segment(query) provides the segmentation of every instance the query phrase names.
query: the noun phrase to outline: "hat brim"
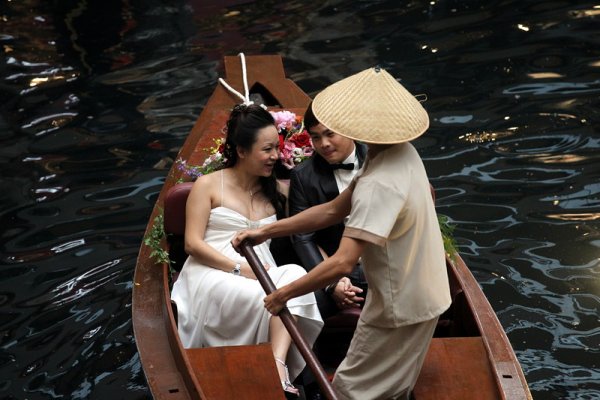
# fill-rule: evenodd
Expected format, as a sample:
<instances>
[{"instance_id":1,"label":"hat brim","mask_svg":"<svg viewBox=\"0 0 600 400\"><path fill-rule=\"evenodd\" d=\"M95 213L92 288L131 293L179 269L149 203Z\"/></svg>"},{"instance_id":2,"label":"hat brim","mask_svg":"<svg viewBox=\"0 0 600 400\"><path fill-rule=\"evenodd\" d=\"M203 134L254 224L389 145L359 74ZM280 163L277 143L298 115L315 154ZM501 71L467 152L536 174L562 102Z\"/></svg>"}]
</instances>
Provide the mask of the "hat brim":
<instances>
[{"instance_id":1,"label":"hat brim","mask_svg":"<svg viewBox=\"0 0 600 400\"><path fill-rule=\"evenodd\" d=\"M381 69L371 68L332 84L317 95L313 101L312 108L315 118L331 131L342 136L365 143L378 144L394 144L410 141L422 135L429 127L429 117L421 103L388 73Z\"/></svg>"}]
</instances>

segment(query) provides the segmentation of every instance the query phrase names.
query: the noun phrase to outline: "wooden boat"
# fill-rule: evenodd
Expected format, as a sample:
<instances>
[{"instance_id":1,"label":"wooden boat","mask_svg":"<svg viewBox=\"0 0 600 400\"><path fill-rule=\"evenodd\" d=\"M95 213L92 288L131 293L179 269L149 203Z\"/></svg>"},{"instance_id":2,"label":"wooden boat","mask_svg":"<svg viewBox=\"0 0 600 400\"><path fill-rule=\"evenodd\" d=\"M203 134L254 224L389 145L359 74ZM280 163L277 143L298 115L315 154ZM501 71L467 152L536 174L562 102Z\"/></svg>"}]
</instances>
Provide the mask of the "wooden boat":
<instances>
[{"instance_id":1,"label":"wooden boat","mask_svg":"<svg viewBox=\"0 0 600 400\"><path fill-rule=\"evenodd\" d=\"M134 333L141 361L150 390L155 399L285 399L279 383L269 344L192 349L184 349L178 337L174 310L170 301L171 272L167 264L158 263L150 256L151 248L142 244L135 271L132 308ZM531 399L526 380L512 348L493 310L473 276L459 255L446 263L452 288L453 305L441 318L413 394L416 400L431 399ZM279 56L248 56L246 60L249 92L259 94L271 110L285 109L301 115L311 99L295 83L285 77L282 61ZM238 100L218 84L178 155L190 164L201 164L207 156L207 149L214 145L213 138L220 135L229 112ZM154 218L162 214L166 199L169 210L180 210L173 215L165 215L165 229L173 234L169 241L163 240L162 245L170 248L171 257L180 259L185 256L177 239L183 232L185 201L190 184L177 184L182 172L173 166L159 195L148 225L147 234L154 228ZM316 346L316 353L331 373L345 350L337 348L351 335L356 316L347 311L329 319ZM224 57L225 80L240 93L243 87L241 63L239 57Z\"/></svg>"}]
</instances>

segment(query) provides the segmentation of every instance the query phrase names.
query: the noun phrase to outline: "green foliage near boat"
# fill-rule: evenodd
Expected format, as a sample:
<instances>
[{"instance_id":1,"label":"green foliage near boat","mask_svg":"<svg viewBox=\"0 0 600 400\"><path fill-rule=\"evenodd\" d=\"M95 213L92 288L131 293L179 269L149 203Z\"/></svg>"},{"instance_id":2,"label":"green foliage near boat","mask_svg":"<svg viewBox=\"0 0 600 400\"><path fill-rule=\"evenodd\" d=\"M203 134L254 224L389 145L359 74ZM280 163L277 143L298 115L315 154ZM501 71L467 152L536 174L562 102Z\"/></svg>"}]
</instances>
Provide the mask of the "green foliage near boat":
<instances>
[{"instance_id":1,"label":"green foliage near boat","mask_svg":"<svg viewBox=\"0 0 600 400\"><path fill-rule=\"evenodd\" d=\"M164 222L163 211L161 208L158 215L154 218L152 227L151 228L144 239L144 244L151 248L150 258L154 259L156 263L164 264L165 263L171 266L171 262L168 251L163 248L162 243L163 238L166 236L164 229Z\"/></svg>"},{"instance_id":2,"label":"green foliage near boat","mask_svg":"<svg viewBox=\"0 0 600 400\"><path fill-rule=\"evenodd\" d=\"M455 226L451 224L448 217L441 214L437 214L438 221L442 235L445 252L449 257L453 262L458 251L457 250L457 245L453 235L453 233Z\"/></svg>"}]
</instances>

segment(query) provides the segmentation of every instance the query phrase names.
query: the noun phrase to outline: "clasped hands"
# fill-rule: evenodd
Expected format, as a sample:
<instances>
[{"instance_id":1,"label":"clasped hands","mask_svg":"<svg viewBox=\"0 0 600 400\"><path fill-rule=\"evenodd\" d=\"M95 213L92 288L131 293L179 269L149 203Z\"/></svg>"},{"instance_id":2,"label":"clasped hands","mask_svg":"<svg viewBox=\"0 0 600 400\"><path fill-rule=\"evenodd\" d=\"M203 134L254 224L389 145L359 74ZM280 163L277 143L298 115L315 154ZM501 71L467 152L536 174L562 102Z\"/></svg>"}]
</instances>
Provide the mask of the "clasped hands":
<instances>
[{"instance_id":1,"label":"clasped hands","mask_svg":"<svg viewBox=\"0 0 600 400\"><path fill-rule=\"evenodd\" d=\"M360 307L360 303L364 302L364 298L358 295L364 291L362 289L353 285L348 277L342 277L337 283L331 294L332 298L339 309L343 309L356 307Z\"/></svg>"}]
</instances>

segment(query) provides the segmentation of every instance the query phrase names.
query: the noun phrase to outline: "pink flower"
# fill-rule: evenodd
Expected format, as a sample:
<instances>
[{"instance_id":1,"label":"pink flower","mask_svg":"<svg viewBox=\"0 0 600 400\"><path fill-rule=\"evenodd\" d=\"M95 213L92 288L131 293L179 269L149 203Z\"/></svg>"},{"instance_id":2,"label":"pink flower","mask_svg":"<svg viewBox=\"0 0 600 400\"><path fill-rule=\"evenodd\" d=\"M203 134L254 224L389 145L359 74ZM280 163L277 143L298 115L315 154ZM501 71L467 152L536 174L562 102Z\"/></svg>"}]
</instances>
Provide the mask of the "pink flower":
<instances>
[{"instance_id":1,"label":"pink flower","mask_svg":"<svg viewBox=\"0 0 600 400\"><path fill-rule=\"evenodd\" d=\"M290 111L284 110L285 111L270 112L274 119L276 127L280 131L283 129L288 130L292 128L296 121L296 115Z\"/></svg>"},{"instance_id":2,"label":"pink flower","mask_svg":"<svg viewBox=\"0 0 600 400\"><path fill-rule=\"evenodd\" d=\"M286 141L284 144L282 151L281 149L280 157L283 161L283 159L288 159L292 157L292 153L295 147L295 146L292 142Z\"/></svg>"}]
</instances>

